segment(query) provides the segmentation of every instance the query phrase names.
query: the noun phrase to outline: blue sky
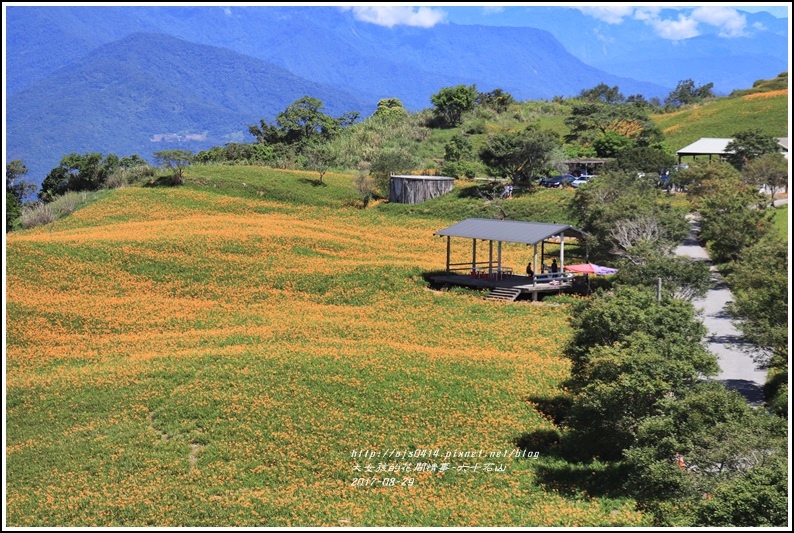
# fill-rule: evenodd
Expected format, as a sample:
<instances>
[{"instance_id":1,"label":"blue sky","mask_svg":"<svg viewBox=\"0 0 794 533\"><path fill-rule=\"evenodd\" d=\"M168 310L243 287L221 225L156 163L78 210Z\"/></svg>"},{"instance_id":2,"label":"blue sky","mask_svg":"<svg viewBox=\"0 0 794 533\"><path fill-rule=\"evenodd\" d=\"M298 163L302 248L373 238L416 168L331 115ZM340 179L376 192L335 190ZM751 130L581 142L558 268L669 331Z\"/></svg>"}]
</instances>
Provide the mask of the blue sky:
<instances>
[{"instance_id":1,"label":"blue sky","mask_svg":"<svg viewBox=\"0 0 794 533\"><path fill-rule=\"evenodd\" d=\"M764 6L750 6L728 3L712 4L708 3L694 4L658 2L651 4L603 3L550 3L541 5L573 8L577 8L586 15L610 24L619 24L631 19L641 21L662 38L677 39L696 37L708 26L718 29L719 34L725 37L742 36L749 28L744 12L766 11L779 18L789 18L789 3L769 3ZM497 25L532 26L532 18L523 7L538 7L539 4L505 3L487 4L446 4L442 2L434 4L399 4L389 3L355 4L342 8L351 10L359 20L389 27L400 25L428 27L443 23ZM672 16L670 9L678 10Z\"/></svg>"}]
</instances>

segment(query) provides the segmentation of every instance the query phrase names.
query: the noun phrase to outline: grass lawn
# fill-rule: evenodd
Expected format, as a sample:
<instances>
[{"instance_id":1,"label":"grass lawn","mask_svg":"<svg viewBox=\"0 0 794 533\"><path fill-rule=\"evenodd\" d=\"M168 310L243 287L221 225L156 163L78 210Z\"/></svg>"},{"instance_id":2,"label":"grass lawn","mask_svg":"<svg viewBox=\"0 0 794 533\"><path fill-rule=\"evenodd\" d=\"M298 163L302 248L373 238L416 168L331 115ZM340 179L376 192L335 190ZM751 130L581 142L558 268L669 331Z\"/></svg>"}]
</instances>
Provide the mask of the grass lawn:
<instances>
[{"instance_id":1,"label":"grass lawn","mask_svg":"<svg viewBox=\"0 0 794 533\"><path fill-rule=\"evenodd\" d=\"M600 490L586 491L607 474L594 465L573 473L554 457L553 424L538 406L553 402L570 368L559 352L569 336L566 305L495 304L470 291L433 292L427 288L421 274L444 267L445 244L432 233L445 225L439 220L389 212L388 207L354 208L349 175L326 175L326 185L315 184L313 175L251 168L217 169L196 167L182 188L123 188L57 222L7 236L6 474L7 525L16 526L597 526L648 525L631 500ZM525 261L526 249L515 249L509 258Z\"/></svg>"}]
</instances>

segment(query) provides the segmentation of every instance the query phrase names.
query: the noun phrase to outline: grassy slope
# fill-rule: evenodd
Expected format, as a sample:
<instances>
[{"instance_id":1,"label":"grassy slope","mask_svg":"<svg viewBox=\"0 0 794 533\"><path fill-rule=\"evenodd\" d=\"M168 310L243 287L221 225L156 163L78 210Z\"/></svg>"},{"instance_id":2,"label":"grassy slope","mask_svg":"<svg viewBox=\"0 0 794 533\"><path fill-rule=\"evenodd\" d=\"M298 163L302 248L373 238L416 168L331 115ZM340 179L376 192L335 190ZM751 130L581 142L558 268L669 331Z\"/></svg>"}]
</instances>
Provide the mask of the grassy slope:
<instances>
[{"instance_id":1,"label":"grassy slope","mask_svg":"<svg viewBox=\"0 0 794 533\"><path fill-rule=\"evenodd\" d=\"M314 175L252 168L192 168L185 188L125 188L47 227L9 234L7 244L7 524L19 526L144 525L331 526L337 525L516 526L632 525L645 523L628 500L570 489L564 479L599 480L600 470L558 470L551 445L538 438L553 427L532 402L552 402L569 366L558 354L569 334L565 307L497 304L466 291L436 293L426 290L421 273L443 267L444 243L431 235L446 221L390 211L385 205L363 211L354 207L350 176L328 175L325 187L314 184ZM495 452L513 448L520 438L539 459L443 457L455 451ZM405 459L352 457L353 450L438 449L439 456ZM359 478L394 478L396 487L351 486ZM505 249L506 262L526 261L525 248ZM380 464L408 471L366 473L355 468ZM423 463L451 466L445 473L426 471ZM479 462L480 471L457 471Z\"/></svg>"},{"instance_id":2,"label":"grassy slope","mask_svg":"<svg viewBox=\"0 0 794 533\"><path fill-rule=\"evenodd\" d=\"M786 137L788 129L788 90L756 93L739 97L718 99L705 105L669 114L651 117L664 133L667 144L674 150L678 150L703 137L730 138L737 132L756 128L776 137Z\"/></svg>"}]
</instances>

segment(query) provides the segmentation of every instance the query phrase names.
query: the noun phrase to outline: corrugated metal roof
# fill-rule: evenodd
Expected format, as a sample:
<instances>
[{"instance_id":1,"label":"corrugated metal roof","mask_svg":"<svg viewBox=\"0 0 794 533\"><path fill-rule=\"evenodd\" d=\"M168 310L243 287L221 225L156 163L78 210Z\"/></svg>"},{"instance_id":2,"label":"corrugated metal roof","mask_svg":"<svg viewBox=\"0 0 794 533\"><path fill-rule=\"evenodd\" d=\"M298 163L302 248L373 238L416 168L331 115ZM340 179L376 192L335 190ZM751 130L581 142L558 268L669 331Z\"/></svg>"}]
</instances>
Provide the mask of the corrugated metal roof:
<instances>
[{"instance_id":1,"label":"corrugated metal roof","mask_svg":"<svg viewBox=\"0 0 794 533\"><path fill-rule=\"evenodd\" d=\"M517 243L536 244L544 240L562 233L568 237L582 237L585 233L570 225L488 219L470 218L438 231L433 235L459 237Z\"/></svg>"},{"instance_id":2,"label":"corrugated metal roof","mask_svg":"<svg viewBox=\"0 0 794 533\"><path fill-rule=\"evenodd\" d=\"M702 138L697 141L675 152L680 155L698 155L719 154L723 155L729 153L725 151L727 144L734 140L731 138Z\"/></svg>"},{"instance_id":3,"label":"corrugated metal roof","mask_svg":"<svg viewBox=\"0 0 794 533\"><path fill-rule=\"evenodd\" d=\"M732 152L726 151L727 145L734 139L730 138L702 138L697 141L677 151L677 155L704 155L715 154L724 155ZM777 138L779 144L785 153L788 151L788 138Z\"/></svg>"},{"instance_id":4,"label":"corrugated metal roof","mask_svg":"<svg viewBox=\"0 0 794 533\"><path fill-rule=\"evenodd\" d=\"M444 181L454 181L455 177L438 176L416 175L391 175L390 178L398 178L412 180L421 180Z\"/></svg>"}]
</instances>

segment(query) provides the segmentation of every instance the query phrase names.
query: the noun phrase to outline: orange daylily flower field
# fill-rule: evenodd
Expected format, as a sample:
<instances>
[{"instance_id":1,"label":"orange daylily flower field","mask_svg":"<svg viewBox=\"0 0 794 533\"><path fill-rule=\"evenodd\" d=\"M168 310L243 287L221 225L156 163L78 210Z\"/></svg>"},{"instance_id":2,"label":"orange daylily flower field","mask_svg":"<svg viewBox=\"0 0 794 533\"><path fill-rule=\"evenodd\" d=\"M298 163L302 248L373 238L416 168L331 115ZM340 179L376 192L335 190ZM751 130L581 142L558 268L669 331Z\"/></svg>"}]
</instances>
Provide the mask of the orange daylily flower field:
<instances>
[{"instance_id":1,"label":"orange daylily flower field","mask_svg":"<svg viewBox=\"0 0 794 533\"><path fill-rule=\"evenodd\" d=\"M265 193L250 196L213 193L206 180L201 187L119 189L59 222L7 235L6 324L6 497L8 526L595 526L648 524L630 500L590 494L549 480L556 461L549 446L531 437L554 428L537 406L557 396L570 367L560 353L569 335L566 306L489 302L471 290L430 291L421 274L444 268L445 241L432 233L454 222L394 216L383 210L275 201ZM529 256L526 247L505 250L506 262L520 268ZM297 173L280 174L292 190L315 187ZM328 187L349 188L350 176L327 176ZM469 250L461 243L458 260L465 261Z\"/></svg>"}]
</instances>

